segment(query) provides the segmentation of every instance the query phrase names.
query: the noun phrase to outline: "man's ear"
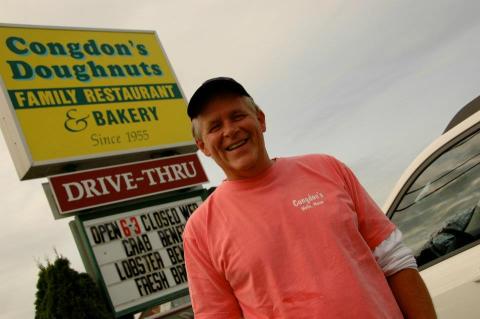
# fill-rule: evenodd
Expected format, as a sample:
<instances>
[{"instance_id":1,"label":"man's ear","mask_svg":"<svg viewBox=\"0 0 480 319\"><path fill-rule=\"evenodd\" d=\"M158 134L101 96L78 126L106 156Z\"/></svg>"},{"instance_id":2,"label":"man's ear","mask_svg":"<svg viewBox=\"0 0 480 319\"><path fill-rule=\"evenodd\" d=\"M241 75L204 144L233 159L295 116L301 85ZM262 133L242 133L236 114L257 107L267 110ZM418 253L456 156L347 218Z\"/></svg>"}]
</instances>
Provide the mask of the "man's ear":
<instances>
[{"instance_id":1,"label":"man's ear","mask_svg":"<svg viewBox=\"0 0 480 319\"><path fill-rule=\"evenodd\" d=\"M262 130L262 132L266 132L266 121L264 112L262 110L258 110L257 113L257 118L260 124L260 126Z\"/></svg>"},{"instance_id":2,"label":"man's ear","mask_svg":"<svg viewBox=\"0 0 480 319\"><path fill-rule=\"evenodd\" d=\"M203 152L202 153L208 157L212 156L211 155L211 154L205 147L205 145L203 141L199 139L195 139L195 142L198 148L199 149Z\"/></svg>"}]
</instances>

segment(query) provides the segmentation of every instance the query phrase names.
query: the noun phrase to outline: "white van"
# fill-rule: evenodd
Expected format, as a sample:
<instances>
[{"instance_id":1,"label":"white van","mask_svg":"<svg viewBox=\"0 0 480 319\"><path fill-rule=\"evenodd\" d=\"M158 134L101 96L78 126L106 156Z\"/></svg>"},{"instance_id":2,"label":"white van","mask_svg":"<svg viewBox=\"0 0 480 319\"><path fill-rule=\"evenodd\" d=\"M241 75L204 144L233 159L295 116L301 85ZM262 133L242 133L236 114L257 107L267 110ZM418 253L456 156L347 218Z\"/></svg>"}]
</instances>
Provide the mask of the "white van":
<instances>
[{"instance_id":1,"label":"white van","mask_svg":"<svg viewBox=\"0 0 480 319\"><path fill-rule=\"evenodd\" d=\"M453 318L457 319L480 318L480 100L480 96L463 108L452 120L443 134L421 153L403 174L385 204L384 211L403 233L405 244L412 249L417 260L420 272L431 294L439 318Z\"/></svg>"}]
</instances>

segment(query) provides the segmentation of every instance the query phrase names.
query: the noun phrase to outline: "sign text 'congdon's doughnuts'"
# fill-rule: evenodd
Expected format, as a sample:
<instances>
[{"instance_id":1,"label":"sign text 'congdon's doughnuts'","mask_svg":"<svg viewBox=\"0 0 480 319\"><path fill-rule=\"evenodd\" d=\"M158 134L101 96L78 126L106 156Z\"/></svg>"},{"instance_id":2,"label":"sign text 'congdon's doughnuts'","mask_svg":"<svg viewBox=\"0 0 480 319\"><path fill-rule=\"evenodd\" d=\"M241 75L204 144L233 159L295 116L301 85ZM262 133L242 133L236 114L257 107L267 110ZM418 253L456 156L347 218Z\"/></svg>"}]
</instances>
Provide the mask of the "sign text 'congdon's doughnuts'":
<instances>
[{"instance_id":1,"label":"sign text 'congdon's doughnuts'","mask_svg":"<svg viewBox=\"0 0 480 319\"><path fill-rule=\"evenodd\" d=\"M186 113L186 100L171 66L155 32L149 31L138 31L43 27L11 25L0 25L0 118L4 119L0 124L19 176L22 180L64 173L73 164L78 171L103 166L107 163L131 162L134 157L137 161L150 159L152 154L164 149L185 154L195 151L195 144L191 135L189 118Z\"/></svg>"}]
</instances>

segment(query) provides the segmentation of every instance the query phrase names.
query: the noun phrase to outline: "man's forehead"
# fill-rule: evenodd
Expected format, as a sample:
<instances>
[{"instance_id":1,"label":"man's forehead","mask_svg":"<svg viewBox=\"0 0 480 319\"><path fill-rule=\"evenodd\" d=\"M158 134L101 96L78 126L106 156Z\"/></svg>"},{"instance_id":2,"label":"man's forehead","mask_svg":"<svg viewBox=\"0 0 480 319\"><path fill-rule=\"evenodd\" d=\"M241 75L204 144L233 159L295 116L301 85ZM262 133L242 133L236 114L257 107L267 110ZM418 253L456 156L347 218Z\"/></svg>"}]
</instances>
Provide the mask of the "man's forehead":
<instances>
[{"instance_id":1,"label":"man's forehead","mask_svg":"<svg viewBox=\"0 0 480 319\"><path fill-rule=\"evenodd\" d=\"M223 115L227 115L232 113L244 111L248 111L249 107L245 97L237 96L232 96L228 97L217 98L211 101L205 106L201 112L198 117L203 118L219 117Z\"/></svg>"}]
</instances>

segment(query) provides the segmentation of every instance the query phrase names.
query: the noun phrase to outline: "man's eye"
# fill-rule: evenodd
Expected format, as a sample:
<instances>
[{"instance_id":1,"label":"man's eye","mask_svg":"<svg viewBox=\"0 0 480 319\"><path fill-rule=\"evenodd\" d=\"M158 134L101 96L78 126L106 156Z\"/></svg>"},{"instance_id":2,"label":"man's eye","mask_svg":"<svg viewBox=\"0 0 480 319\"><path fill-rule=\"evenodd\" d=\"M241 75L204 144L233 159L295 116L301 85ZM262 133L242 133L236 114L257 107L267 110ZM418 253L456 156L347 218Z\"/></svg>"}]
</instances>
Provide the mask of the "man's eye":
<instances>
[{"instance_id":1,"label":"man's eye","mask_svg":"<svg viewBox=\"0 0 480 319\"><path fill-rule=\"evenodd\" d=\"M244 118L245 118L246 114L235 114L233 117L234 120L240 120Z\"/></svg>"},{"instance_id":2,"label":"man's eye","mask_svg":"<svg viewBox=\"0 0 480 319\"><path fill-rule=\"evenodd\" d=\"M220 127L220 125L214 125L210 127L208 131L211 133L214 132L218 131Z\"/></svg>"}]
</instances>

